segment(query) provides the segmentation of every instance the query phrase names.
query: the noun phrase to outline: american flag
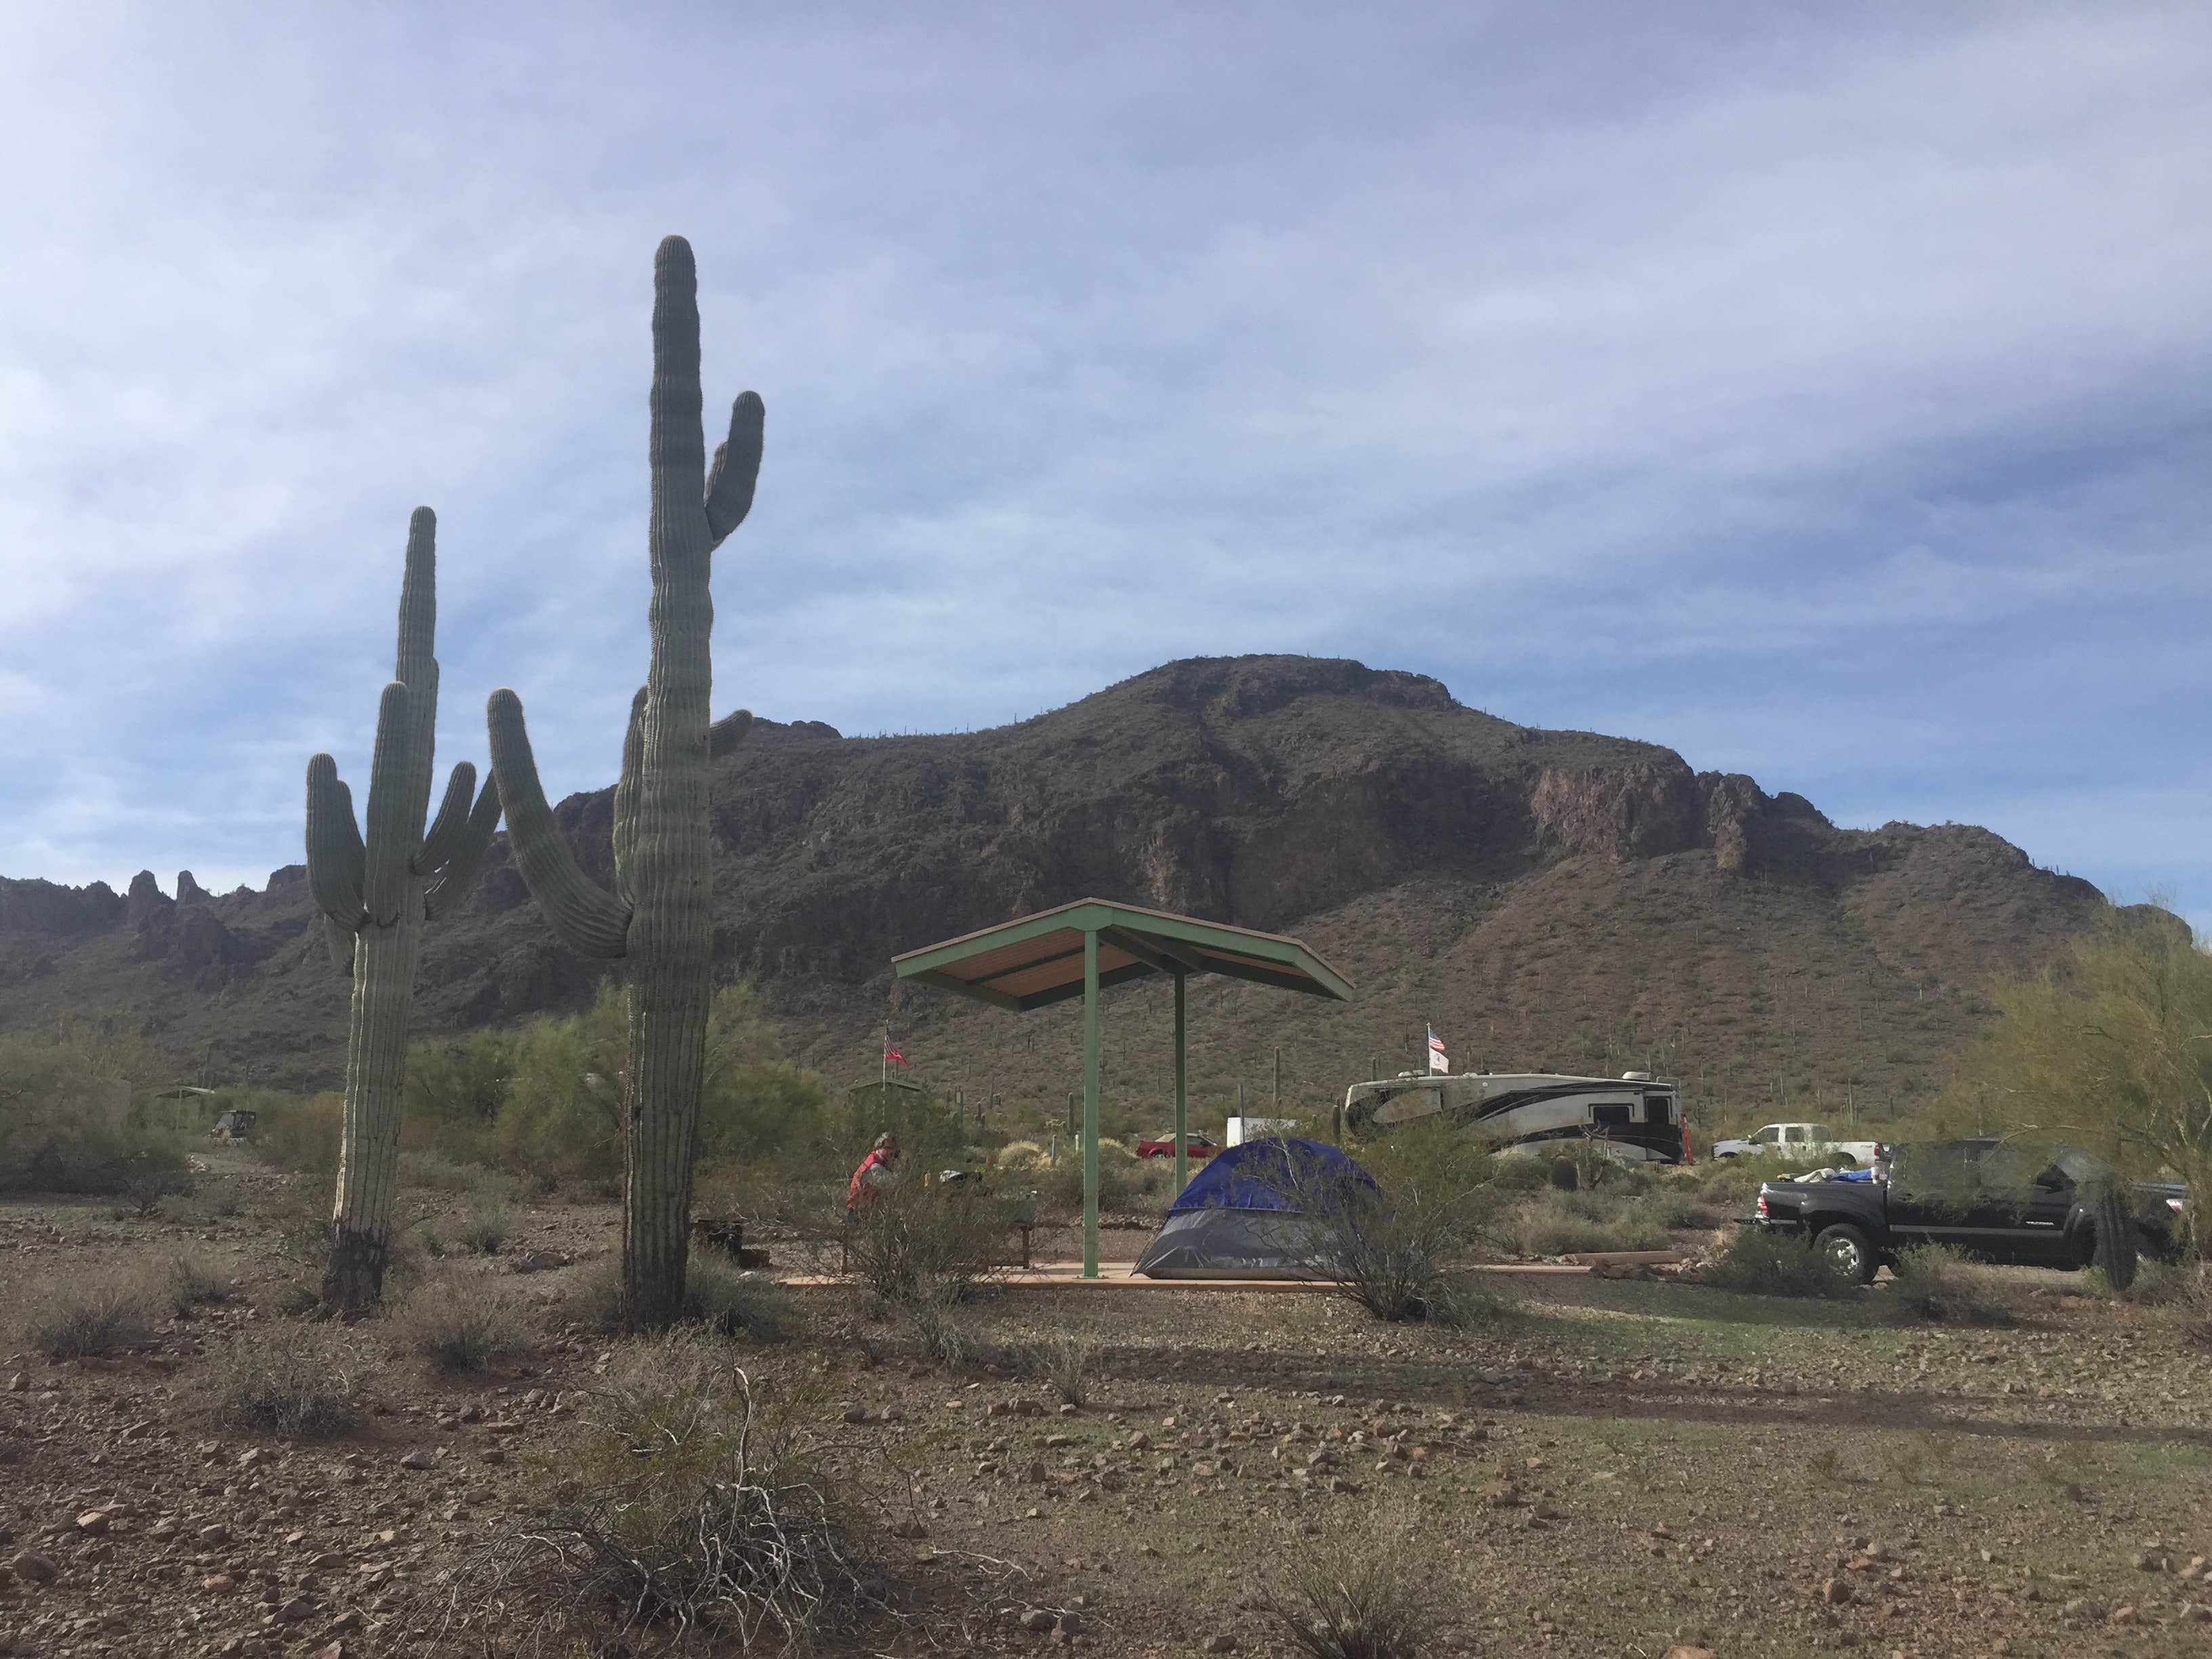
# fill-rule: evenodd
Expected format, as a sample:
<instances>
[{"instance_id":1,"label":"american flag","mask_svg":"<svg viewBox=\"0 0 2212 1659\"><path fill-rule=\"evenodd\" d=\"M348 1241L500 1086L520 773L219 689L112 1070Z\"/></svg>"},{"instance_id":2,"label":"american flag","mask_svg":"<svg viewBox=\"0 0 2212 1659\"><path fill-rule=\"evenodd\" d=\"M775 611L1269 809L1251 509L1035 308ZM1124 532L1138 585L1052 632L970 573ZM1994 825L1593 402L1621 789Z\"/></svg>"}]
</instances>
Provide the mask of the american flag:
<instances>
[{"instance_id":1,"label":"american flag","mask_svg":"<svg viewBox=\"0 0 2212 1659\"><path fill-rule=\"evenodd\" d=\"M1429 1068L1431 1073L1448 1072L1449 1066L1444 1042L1435 1032L1431 1025L1427 1028L1427 1040L1430 1056Z\"/></svg>"}]
</instances>

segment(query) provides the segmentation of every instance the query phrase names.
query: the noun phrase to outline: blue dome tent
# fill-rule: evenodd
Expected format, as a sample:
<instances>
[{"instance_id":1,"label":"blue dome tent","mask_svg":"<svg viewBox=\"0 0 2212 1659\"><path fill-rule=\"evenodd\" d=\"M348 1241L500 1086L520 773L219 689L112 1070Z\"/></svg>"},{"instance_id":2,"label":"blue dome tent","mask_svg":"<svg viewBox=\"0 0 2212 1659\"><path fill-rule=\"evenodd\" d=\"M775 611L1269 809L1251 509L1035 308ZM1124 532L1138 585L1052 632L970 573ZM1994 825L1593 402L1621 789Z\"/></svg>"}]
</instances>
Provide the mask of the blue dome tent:
<instances>
[{"instance_id":1,"label":"blue dome tent","mask_svg":"<svg viewBox=\"0 0 2212 1659\"><path fill-rule=\"evenodd\" d=\"M1332 1278L1325 1255L1326 1229L1315 1224L1313 1209L1328 1212L1353 1193L1380 1196L1374 1180L1354 1160L1335 1146L1308 1139L1267 1138L1231 1147L1218 1154L1193 1178L1170 1207L1168 1218L1133 1271L1152 1278Z\"/></svg>"}]
</instances>

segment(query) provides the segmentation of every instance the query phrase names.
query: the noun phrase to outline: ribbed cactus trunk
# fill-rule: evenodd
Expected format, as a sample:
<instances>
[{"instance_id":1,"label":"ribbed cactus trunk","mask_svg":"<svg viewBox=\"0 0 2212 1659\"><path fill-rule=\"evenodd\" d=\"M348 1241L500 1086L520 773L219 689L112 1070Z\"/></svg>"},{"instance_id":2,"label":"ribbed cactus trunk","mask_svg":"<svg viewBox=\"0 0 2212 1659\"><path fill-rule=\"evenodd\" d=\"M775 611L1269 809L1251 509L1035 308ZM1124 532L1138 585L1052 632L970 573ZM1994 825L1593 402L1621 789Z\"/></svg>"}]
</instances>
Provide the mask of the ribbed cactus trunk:
<instances>
[{"instance_id":1,"label":"ribbed cactus trunk","mask_svg":"<svg viewBox=\"0 0 2212 1659\"><path fill-rule=\"evenodd\" d=\"M743 734L750 715L711 721L712 552L749 512L762 448L763 408L750 392L733 404L729 436L708 472L702 436L696 267L687 242L670 236L657 252L653 330L654 374L650 398L650 661L646 685L633 702L614 805L615 894L608 895L582 875L545 805L519 700L510 690L495 692L488 709L491 752L519 869L556 933L586 954L628 958L629 1054L623 1108L626 1165L623 1267L625 1322L633 1329L660 1328L680 1316L684 1304L691 1191L711 988L710 761Z\"/></svg>"},{"instance_id":2,"label":"ribbed cactus trunk","mask_svg":"<svg viewBox=\"0 0 2212 1659\"><path fill-rule=\"evenodd\" d=\"M492 783L477 793L473 764L456 765L436 820L424 831L432 782L436 708L434 515L425 507L411 517L401 600L395 676L380 696L365 838L356 823L350 795L327 753L313 756L307 769L307 848L310 880L337 964L352 978L343 1137L322 1299L340 1312L353 1313L379 1300L388 1251L408 1034L424 921L448 909L472 878L501 814Z\"/></svg>"}]
</instances>

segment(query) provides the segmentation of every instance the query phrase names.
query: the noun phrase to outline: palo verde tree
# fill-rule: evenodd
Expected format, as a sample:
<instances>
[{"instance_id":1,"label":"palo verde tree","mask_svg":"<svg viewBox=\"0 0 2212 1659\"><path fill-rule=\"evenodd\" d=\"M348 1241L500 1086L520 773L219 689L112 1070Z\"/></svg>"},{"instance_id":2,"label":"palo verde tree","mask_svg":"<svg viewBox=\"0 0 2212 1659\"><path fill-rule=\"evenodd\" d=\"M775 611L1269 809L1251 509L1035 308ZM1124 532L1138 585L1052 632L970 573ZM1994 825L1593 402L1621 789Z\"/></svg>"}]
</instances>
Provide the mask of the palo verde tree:
<instances>
[{"instance_id":1,"label":"palo verde tree","mask_svg":"<svg viewBox=\"0 0 2212 1659\"><path fill-rule=\"evenodd\" d=\"M2099 1221L2098 1262L2120 1283L2133 1273L2130 1180L2179 1178L2192 1198L2179 1218L2197 1255L2212 1257L2212 1229L2203 1212L2206 1194L2212 1194L2212 954L2170 913L2143 905L2118 912L2052 967L2033 975L2001 980L1990 991L1997 1017L1960 1052L1937 1115L1953 1127L1998 1127L2017 1139L2077 1145L2112 1168L2117 1179L2087 1195Z\"/></svg>"},{"instance_id":2,"label":"palo verde tree","mask_svg":"<svg viewBox=\"0 0 2212 1659\"><path fill-rule=\"evenodd\" d=\"M633 700L613 809L614 892L604 890L583 874L552 817L536 771L520 698L507 688L494 692L488 708L490 750L519 871L556 933L581 953L627 961L628 1060L623 1097L625 1179L623 1273L624 1322L632 1329L663 1328L680 1315L684 1299L690 1200L711 992L709 763L740 739L751 718L742 710L717 723L710 716L711 554L749 513L762 452L764 410L750 391L735 399L727 436L708 468L703 439L696 266L689 243L673 235L661 242L655 259L649 455L650 659L647 683Z\"/></svg>"},{"instance_id":3,"label":"palo verde tree","mask_svg":"<svg viewBox=\"0 0 2212 1659\"><path fill-rule=\"evenodd\" d=\"M454 767L436 818L425 829L432 785L436 705L434 514L425 506L411 515L401 596L395 677L380 695L364 838L349 793L329 754L313 756L307 771L307 855L311 887L337 967L352 979L340 1162L322 1297L333 1309L350 1314L380 1298L388 1244L410 1021L423 923L450 910L472 879L500 817L499 798L490 780L477 793L476 767L465 760Z\"/></svg>"}]
</instances>

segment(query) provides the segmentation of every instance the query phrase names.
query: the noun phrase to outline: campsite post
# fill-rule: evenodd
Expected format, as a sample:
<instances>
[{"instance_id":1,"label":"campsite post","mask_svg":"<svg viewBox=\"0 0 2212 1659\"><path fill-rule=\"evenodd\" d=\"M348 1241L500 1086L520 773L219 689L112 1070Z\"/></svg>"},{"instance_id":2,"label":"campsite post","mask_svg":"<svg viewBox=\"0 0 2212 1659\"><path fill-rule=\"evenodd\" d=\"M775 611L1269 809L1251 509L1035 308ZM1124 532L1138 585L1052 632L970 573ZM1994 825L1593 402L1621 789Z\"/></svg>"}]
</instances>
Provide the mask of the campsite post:
<instances>
[{"instance_id":1,"label":"campsite post","mask_svg":"<svg viewBox=\"0 0 2212 1659\"><path fill-rule=\"evenodd\" d=\"M1098 1278L1098 1185L1099 1036L1097 1007L1099 967L1098 931L1095 927L1084 929L1085 1097L1082 1150L1085 1204L1083 1276L1087 1279Z\"/></svg>"},{"instance_id":2,"label":"campsite post","mask_svg":"<svg viewBox=\"0 0 2212 1659\"><path fill-rule=\"evenodd\" d=\"M1188 1182L1187 1109L1186 974L1179 971L1174 975L1174 1029L1173 1032L1174 1096L1174 1176L1176 1194L1180 1194Z\"/></svg>"}]
</instances>

